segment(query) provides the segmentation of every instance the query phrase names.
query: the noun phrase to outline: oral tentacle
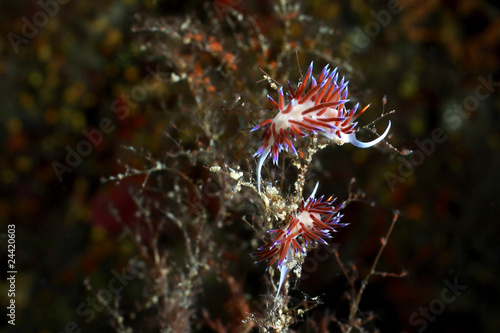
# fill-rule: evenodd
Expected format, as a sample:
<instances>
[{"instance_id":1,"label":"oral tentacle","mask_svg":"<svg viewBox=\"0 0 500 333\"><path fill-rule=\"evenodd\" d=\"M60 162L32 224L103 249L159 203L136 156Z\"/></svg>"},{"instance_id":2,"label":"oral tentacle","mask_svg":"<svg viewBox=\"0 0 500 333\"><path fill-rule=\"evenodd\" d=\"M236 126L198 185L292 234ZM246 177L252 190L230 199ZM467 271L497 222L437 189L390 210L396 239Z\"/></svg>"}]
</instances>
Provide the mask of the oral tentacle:
<instances>
[{"instance_id":1,"label":"oral tentacle","mask_svg":"<svg viewBox=\"0 0 500 333\"><path fill-rule=\"evenodd\" d=\"M376 139L372 141L368 142L362 142L357 139L355 135L355 133L348 134L347 137L347 141L357 147L362 148L368 148L373 146L377 144L383 140L387 135L389 132L391 126L391 122L389 120L389 124L387 128L383 134Z\"/></svg>"},{"instance_id":2,"label":"oral tentacle","mask_svg":"<svg viewBox=\"0 0 500 333\"><path fill-rule=\"evenodd\" d=\"M271 146L268 146L261 154L261 155L258 162L257 169L257 180L259 196L261 193L261 172L263 164L265 160L269 154L271 150Z\"/></svg>"}]
</instances>

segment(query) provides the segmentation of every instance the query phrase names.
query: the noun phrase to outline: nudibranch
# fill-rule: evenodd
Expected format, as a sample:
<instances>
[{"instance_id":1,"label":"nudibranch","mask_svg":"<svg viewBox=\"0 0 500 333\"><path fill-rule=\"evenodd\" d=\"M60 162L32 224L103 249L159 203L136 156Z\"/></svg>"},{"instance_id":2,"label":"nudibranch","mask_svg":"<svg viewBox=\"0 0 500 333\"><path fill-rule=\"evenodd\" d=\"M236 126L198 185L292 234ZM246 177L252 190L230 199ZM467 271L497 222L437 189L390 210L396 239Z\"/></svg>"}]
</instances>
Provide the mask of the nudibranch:
<instances>
[{"instance_id":1,"label":"nudibranch","mask_svg":"<svg viewBox=\"0 0 500 333\"><path fill-rule=\"evenodd\" d=\"M280 281L276 296L277 298L288 273L291 268L289 264L293 261L294 254L298 251L305 253L305 250L298 241L300 236L306 245L309 243L317 243L328 244L325 239L332 238L332 233L336 232L336 228L343 227L348 224L339 222L342 216L338 211L343 207L343 203L334 207L333 203L336 200L331 197L325 200L323 196L317 199L314 198L318 185L317 183L315 188L311 195L307 200L303 200L295 215L291 216L287 226L282 229L268 231L275 234L273 241L258 249L254 255L258 257L257 262L268 260L268 267L276 262L280 273Z\"/></svg>"},{"instance_id":2,"label":"nudibranch","mask_svg":"<svg viewBox=\"0 0 500 333\"><path fill-rule=\"evenodd\" d=\"M261 172L263 164L268 155L272 153L273 163L277 165L279 153L283 150L290 151L297 153L292 141L305 137L311 134L320 134L339 144L348 142L357 147L364 148L371 147L383 140L387 135L391 125L390 120L388 127L382 135L370 142L361 142L356 138L355 133L357 124L356 119L370 106L368 105L358 112L359 103L352 108L348 110L345 105L348 101L348 82L342 78L339 83L337 68L331 71L326 64L317 80L312 74L313 65L312 61L308 70L302 81L295 90L289 82L286 97L282 86L279 90L279 97L278 102L268 95L269 100L275 109L280 110L274 118L266 120L254 127L251 131L263 128L264 132L261 141L261 146L253 156L260 156L257 167L257 180L259 194L261 190Z\"/></svg>"}]
</instances>

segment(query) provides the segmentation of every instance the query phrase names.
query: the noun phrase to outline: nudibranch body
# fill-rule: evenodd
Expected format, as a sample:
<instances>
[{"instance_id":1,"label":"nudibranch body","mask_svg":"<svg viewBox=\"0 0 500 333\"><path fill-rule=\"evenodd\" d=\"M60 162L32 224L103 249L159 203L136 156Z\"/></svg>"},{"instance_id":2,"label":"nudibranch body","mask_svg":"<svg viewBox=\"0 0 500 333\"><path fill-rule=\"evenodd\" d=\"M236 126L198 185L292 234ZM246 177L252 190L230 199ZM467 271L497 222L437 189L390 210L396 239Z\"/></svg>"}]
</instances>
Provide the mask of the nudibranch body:
<instances>
[{"instance_id":1,"label":"nudibranch body","mask_svg":"<svg viewBox=\"0 0 500 333\"><path fill-rule=\"evenodd\" d=\"M282 86L279 90L279 98L277 103L268 94L268 99L279 112L274 118L265 120L253 128L252 132L263 127L262 144L254 156L260 156L257 168L257 178L259 194L261 185L261 172L263 164L268 155L272 153L273 163L277 164L279 154L282 150L291 151L297 155L296 149L291 142L311 134L320 134L339 144L348 142L358 147L363 148L371 147L385 138L389 131L391 122L382 135L370 142L361 142L356 138L355 133L357 123L355 120L370 106L368 105L358 112L359 104L348 110L345 105L348 101L348 82L344 82L344 77L338 84L338 74L337 69L331 70L326 65L317 79L312 76L313 64L312 61L303 80L295 91L290 83L288 84L289 90L286 94L289 102L285 105L285 94Z\"/></svg>"},{"instance_id":2,"label":"nudibranch body","mask_svg":"<svg viewBox=\"0 0 500 333\"><path fill-rule=\"evenodd\" d=\"M253 254L259 257L257 262L268 260L270 266L277 261L278 268L280 271L280 281L276 297L277 297L284 281L290 269L289 265L293 260L294 255L297 251L306 252L299 242L300 235L307 246L308 243L320 243L327 244L325 238L331 238L333 232L336 232L336 228L348 225L339 221L343 216L338 213L344 204L333 206L335 199L331 198L325 199L321 197L317 199L314 198L318 185L317 183L315 189L307 201L302 200L301 205L294 216L290 216L290 220L287 226L283 229L279 229L268 231L275 234L274 240L259 249L259 252Z\"/></svg>"}]
</instances>

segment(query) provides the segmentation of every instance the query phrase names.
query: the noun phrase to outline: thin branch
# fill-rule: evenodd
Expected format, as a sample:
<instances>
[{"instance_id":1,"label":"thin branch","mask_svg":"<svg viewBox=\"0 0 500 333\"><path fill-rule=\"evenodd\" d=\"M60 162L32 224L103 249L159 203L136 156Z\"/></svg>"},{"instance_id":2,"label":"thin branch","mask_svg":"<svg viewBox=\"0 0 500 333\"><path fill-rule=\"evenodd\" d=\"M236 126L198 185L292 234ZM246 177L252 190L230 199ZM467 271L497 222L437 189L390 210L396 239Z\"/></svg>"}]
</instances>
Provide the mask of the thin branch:
<instances>
[{"instance_id":1,"label":"thin branch","mask_svg":"<svg viewBox=\"0 0 500 333\"><path fill-rule=\"evenodd\" d=\"M389 238L391 234L399 215L399 211L393 211L393 219L391 224L385 237L381 238L381 246L369 272L363 280L359 291L355 292L356 296L353 301L350 312L346 333L349 333L353 327L357 327L356 322L355 324L357 314L362 296L370 278L377 273L376 268L378 264L381 257L382 253L386 246ZM407 274L403 271L399 276L404 276ZM386 276L389 274L385 272ZM345 271L342 266L340 267Z\"/></svg>"}]
</instances>

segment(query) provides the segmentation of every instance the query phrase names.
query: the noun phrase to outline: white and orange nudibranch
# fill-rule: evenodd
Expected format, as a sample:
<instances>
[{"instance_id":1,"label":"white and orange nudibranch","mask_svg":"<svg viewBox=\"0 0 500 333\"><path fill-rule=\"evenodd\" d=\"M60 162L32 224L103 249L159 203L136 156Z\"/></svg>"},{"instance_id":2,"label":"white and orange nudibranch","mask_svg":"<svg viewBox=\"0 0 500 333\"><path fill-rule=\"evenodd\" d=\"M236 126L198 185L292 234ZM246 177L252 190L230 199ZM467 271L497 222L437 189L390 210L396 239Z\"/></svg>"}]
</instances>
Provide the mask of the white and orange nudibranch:
<instances>
[{"instance_id":1,"label":"white and orange nudibranch","mask_svg":"<svg viewBox=\"0 0 500 333\"><path fill-rule=\"evenodd\" d=\"M291 216L287 226L282 229L268 231L275 234L274 240L264 246L259 248L259 252L252 254L259 257L256 262L269 260L268 267L277 261L277 265L280 272L280 281L276 296L277 298L288 273L291 268L288 264L293 261L294 254L298 251L305 252L305 250L298 241L300 236L306 245L309 243L317 243L328 244L325 239L332 238L332 233L336 232L336 228L343 227L348 224L339 222L342 217L339 211L344 205L344 203L336 206L333 205L335 199L329 198L325 200L321 197L317 199L314 198L318 185L317 183L315 189L307 201L302 200L301 204L295 215Z\"/></svg>"},{"instance_id":2,"label":"white and orange nudibranch","mask_svg":"<svg viewBox=\"0 0 500 333\"><path fill-rule=\"evenodd\" d=\"M386 137L389 131L391 122L382 135L370 142L359 142L355 135L356 120L369 106L369 104L356 114L359 104L355 105L352 109L347 110L344 104L348 101L348 82L344 82L344 77L338 84L338 75L337 68L331 71L326 64L317 80L312 76L313 64L312 61L303 80L295 91L290 83L288 83L289 90L286 94L289 103L285 105L285 94L282 86L279 90L279 101L274 101L268 94L268 99L279 112L274 118L265 120L250 131L254 131L261 128L265 129L262 138L262 145L253 156L260 156L257 169L258 190L260 194L262 165L267 157L271 152L273 159L273 163L277 164L279 154L281 150L291 151L297 155L296 149L291 142L299 138L305 137L311 134L320 134L339 144L348 142L360 148L370 147L378 143Z\"/></svg>"}]
</instances>

